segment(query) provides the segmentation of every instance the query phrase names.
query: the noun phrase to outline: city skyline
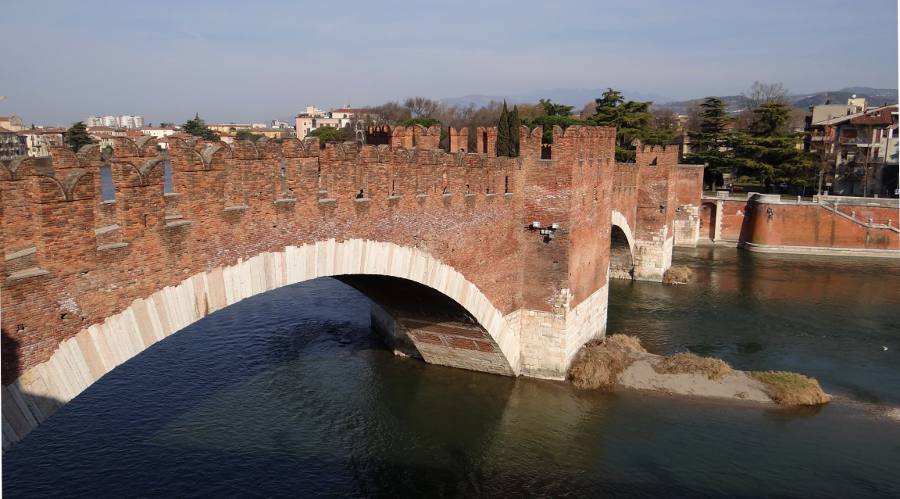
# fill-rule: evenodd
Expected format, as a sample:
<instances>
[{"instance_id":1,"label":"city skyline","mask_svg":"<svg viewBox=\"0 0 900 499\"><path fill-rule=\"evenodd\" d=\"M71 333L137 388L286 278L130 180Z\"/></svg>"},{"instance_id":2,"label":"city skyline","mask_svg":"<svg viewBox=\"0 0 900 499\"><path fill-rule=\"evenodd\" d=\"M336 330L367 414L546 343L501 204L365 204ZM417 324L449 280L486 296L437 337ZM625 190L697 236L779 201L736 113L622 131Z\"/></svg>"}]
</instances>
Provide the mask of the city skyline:
<instances>
[{"instance_id":1,"label":"city skyline","mask_svg":"<svg viewBox=\"0 0 900 499\"><path fill-rule=\"evenodd\" d=\"M143 114L147 122L182 121L198 113L209 122L289 118L310 104L328 107L375 104L418 94L441 100L471 94L511 96L562 88L617 88L635 95L681 99L744 93L755 80L782 83L795 94L860 85L895 89L897 82L897 5L877 0L858 12L861 28L848 27L845 4L834 2L734 5L700 2L688 9L656 1L612 8L574 1L561 6L519 2L514 10L496 2L459 15L445 7L422 5L412 12L402 4L361 5L336 13L330 8L272 3L264 6L202 2L188 5L163 3L151 10L101 2L61 3L37 12L25 4L12 4L0 24L13 40L28 40L30 49L9 54L10 66L22 68L7 74L0 89L0 115L17 114L28 122L65 125L99 112Z\"/></svg>"}]
</instances>

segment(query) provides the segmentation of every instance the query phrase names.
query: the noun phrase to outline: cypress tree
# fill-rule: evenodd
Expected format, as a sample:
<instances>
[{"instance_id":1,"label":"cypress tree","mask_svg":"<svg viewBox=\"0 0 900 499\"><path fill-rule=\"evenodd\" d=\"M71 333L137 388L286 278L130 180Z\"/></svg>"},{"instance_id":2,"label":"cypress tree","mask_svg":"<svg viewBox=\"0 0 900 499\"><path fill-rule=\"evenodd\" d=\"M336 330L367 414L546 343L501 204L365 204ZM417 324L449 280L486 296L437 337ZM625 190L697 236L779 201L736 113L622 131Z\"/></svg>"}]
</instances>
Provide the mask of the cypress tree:
<instances>
[{"instance_id":1,"label":"cypress tree","mask_svg":"<svg viewBox=\"0 0 900 499\"><path fill-rule=\"evenodd\" d=\"M509 113L507 107L506 102L504 101L498 125L498 131L496 149L497 156L510 156L510 138Z\"/></svg>"},{"instance_id":2,"label":"cypress tree","mask_svg":"<svg viewBox=\"0 0 900 499\"><path fill-rule=\"evenodd\" d=\"M519 154L519 149L520 145L519 130L522 125L517 107L515 105L509 116L510 140L510 157L517 157Z\"/></svg>"}]
</instances>

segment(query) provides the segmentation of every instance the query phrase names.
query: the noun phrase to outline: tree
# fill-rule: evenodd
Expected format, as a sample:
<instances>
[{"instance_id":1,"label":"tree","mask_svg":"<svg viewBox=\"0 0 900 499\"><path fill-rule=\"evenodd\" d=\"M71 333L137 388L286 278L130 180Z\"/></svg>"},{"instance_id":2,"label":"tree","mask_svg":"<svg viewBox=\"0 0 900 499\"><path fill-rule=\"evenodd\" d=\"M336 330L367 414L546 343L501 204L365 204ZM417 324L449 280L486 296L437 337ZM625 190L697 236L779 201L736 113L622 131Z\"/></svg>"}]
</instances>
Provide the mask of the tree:
<instances>
[{"instance_id":1,"label":"tree","mask_svg":"<svg viewBox=\"0 0 900 499\"><path fill-rule=\"evenodd\" d=\"M248 130L241 130L236 132L235 139L240 140L249 140L255 142L265 136L261 134L255 134Z\"/></svg>"},{"instance_id":2,"label":"tree","mask_svg":"<svg viewBox=\"0 0 900 499\"><path fill-rule=\"evenodd\" d=\"M441 126L441 121L433 118L412 118L400 122L400 125L407 127L415 126L416 125L420 125L426 128L437 125L437 126Z\"/></svg>"},{"instance_id":3,"label":"tree","mask_svg":"<svg viewBox=\"0 0 900 499\"><path fill-rule=\"evenodd\" d=\"M645 144L660 145L670 144L674 136L674 130L657 129L653 127L651 114L649 108L652 102L625 101L620 92L609 88L596 101L596 114L589 120L590 124L615 127L617 131L616 152L616 159L620 161L630 161L634 159L634 151L631 145L636 138Z\"/></svg>"},{"instance_id":4,"label":"tree","mask_svg":"<svg viewBox=\"0 0 900 499\"><path fill-rule=\"evenodd\" d=\"M734 165L731 151L728 147L730 143L726 127L730 122L724 101L717 97L708 97L698 106L696 130L689 133L691 141L691 152L687 159L690 163L707 164L704 173L704 182L715 186L716 182L722 181L723 173L730 172Z\"/></svg>"},{"instance_id":5,"label":"tree","mask_svg":"<svg viewBox=\"0 0 900 499\"><path fill-rule=\"evenodd\" d=\"M592 100L584 105L579 115L582 120L586 120L591 118L595 114L596 110L596 102Z\"/></svg>"},{"instance_id":6,"label":"tree","mask_svg":"<svg viewBox=\"0 0 900 499\"><path fill-rule=\"evenodd\" d=\"M418 96L405 99L403 106L409 111L412 118L431 117L437 110L439 106L439 103L425 97Z\"/></svg>"},{"instance_id":7,"label":"tree","mask_svg":"<svg viewBox=\"0 0 900 499\"><path fill-rule=\"evenodd\" d=\"M504 101L498 124L498 132L496 146L496 152L497 156L510 156L510 146L511 139L509 123L509 115L506 102Z\"/></svg>"},{"instance_id":8,"label":"tree","mask_svg":"<svg viewBox=\"0 0 900 499\"><path fill-rule=\"evenodd\" d=\"M323 126L317 128L308 133L307 137L318 137L320 142L320 147L324 148L326 143L330 143L351 142L355 140L355 134L353 128L349 124L342 128Z\"/></svg>"},{"instance_id":9,"label":"tree","mask_svg":"<svg viewBox=\"0 0 900 499\"><path fill-rule=\"evenodd\" d=\"M651 112L654 127L658 129L670 130L677 131L680 125L677 115L669 108L654 108Z\"/></svg>"},{"instance_id":10,"label":"tree","mask_svg":"<svg viewBox=\"0 0 900 499\"><path fill-rule=\"evenodd\" d=\"M510 157L516 157L519 155L520 141L520 137L519 135L522 124L519 114L518 107L514 106L513 110L509 115L510 143Z\"/></svg>"},{"instance_id":11,"label":"tree","mask_svg":"<svg viewBox=\"0 0 900 499\"><path fill-rule=\"evenodd\" d=\"M182 130L185 132L195 136L200 137L206 140L215 141L219 140L219 136L207 127L204 120L200 119L197 113L194 118L187 121L182 126Z\"/></svg>"},{"instance_id":12,"label":"tree","mask_svg":"<svg viewBox=\"0 0 900 499\"><path fill-rule=\"evenodd\" d=\"M761 105L753 110L753 120L750 125L748 131L734 134L732 140L734 162L739 173L754 177L763 182L768 190L773 183L788 184L805 189L814 185L816 172L814 163L810 155L797 148L800 136L790 130L789 123L791 108L782 102L771 101Z\"/></svg>"},{"instance_id":13,"label":"tree","mask_svg":"<svg viewBox=\"0 0 900 499\"><path fill-rule=\"evenodd\" d=\"M84 122L80 121L73 124L66 132L66 140L73 151L78 152L82 146L94 143L94 141L87 132L87 128Z\"/></svg>"},{"instance_id":14,"label":"tree","mask_svg":"<svg viewBox=\"0 0 900 499\"><path fill-rule=\"evenodd\" d=\"M412 118L410 110L395 101L390 101L381 105L369 109L368 112L377 117L377 124L384 123L392 124L400 122L404 120Z\"/></svg>"},{"instance_id":15,"label":"tree","mask_svg":"<svg viewBox=\"0 0 900 499\"><path fill-rule=\"evenodd\" d=\"M788 104L789 102L787 89L780 83L775 83L769 84L757 81L755 81L747 94L742 94L742 101L746 110L752 111L767 103L775 103Z\"/></svg>"},{"instance_id":16,"label":"tree","mask_svg":"<svg viewBox=\"0 0 900 499\"><path fill-rule=\"evenodd\" d=\"M539 103L543 108L545 116L563 116L567 117L571 115L574 106L552 103L551 99L539 99Z\"/></svg>"}]
</instances>

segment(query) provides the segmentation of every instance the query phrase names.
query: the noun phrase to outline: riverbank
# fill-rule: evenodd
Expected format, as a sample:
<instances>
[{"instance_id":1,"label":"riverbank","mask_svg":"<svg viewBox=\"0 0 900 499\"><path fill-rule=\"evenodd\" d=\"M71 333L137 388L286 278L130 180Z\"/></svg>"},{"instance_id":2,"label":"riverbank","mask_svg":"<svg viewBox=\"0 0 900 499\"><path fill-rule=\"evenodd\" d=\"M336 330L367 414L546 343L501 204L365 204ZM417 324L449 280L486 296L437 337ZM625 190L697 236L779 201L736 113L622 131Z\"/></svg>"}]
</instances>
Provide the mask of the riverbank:
<instances>
[{"instance_id":1,"label":"riverbank","mask_svg":"<svg viewBox=\"0 0 900 499\"><path fill-rule=\"evenodd\" d=\"M675 395L693 396L754 402L763 404L796 405L817 405L829 402L831 397L823 391L816 380L795 373L779 372L747 372L733 369L722 360L682 352L667 357L647 352L636 337L618 334L614 334L602 341L591 342L582 348L573 361L568 377L579 388L613 391L620 389L652 391Z\"/></svg>"}]
</instances>

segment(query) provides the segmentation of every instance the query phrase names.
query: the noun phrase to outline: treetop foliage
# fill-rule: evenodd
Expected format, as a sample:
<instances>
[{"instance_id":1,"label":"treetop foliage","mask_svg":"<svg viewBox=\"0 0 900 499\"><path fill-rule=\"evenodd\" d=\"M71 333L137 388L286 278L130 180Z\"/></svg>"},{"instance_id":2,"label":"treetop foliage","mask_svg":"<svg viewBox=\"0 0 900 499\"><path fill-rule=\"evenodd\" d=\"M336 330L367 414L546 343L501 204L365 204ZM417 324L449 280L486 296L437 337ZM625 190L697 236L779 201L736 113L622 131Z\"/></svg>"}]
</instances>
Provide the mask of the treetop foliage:
<instances>
[{"instance_id":1,"label":"treetop foliage","mask_svg":"<svg viewBox=\"0 0 900 499\"><path fill-rule=\"evenodd\" d=\"M204 140L216 141L220 139L218 135L207 127L204 121L200 118L198 114L195 114L195 117L186 121L182 126L183 131L192 135L206 139Z\"/></svg>"},{"instance_id":2,"label":"treetop foliage","mask_svg":"<svg viewBox=\"0 0 900 499\"><path fill-rule=\"evenodd\" d=\"M66 132L65 137L69 147L73 149L77 153L82 146L94 143L94 141L87 132L87 128L84 122L80 121L73 124Z\"/></svg>"},{"instance_id":3,"label":"treetop foliage","mask_svg":"<svg viewBox=\"0 0 900 499\"><path fill-rule=\"evenodd\" d=\"M413 118L404 120L398 124L407 127L418 125L420 125L426 128L436 125L440 126L442 122L437 119L429 117L422 117L418 118Z\"/></svg>"}]
</instances>

